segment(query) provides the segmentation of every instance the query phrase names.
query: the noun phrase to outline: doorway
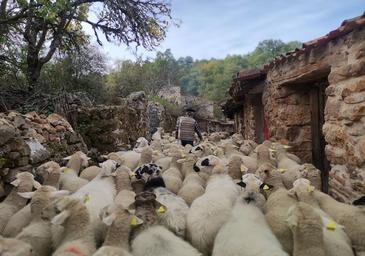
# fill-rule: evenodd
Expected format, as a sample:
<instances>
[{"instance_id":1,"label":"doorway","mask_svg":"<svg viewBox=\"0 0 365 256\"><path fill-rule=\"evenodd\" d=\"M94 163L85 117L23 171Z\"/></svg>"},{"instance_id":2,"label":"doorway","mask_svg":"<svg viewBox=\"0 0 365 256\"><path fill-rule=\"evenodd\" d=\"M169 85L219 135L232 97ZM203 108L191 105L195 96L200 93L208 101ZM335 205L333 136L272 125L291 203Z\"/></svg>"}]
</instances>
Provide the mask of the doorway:
<instances>
[{"instance_id":1,"label":"doorway","mask_svg":"<svg viewBox=\"0 0 365 256\"><path fill-rule=\"evenodd\" d=\"M327 78L316 82L311 86L310 93L311 122L312 149L312 161L314 166L321 171L322 192L328 193L328 189L329 175L330 166L325 154L325 148L326 142L322 130L325 121L324 118L324 111L326 99L325 92L326 87L329 85Z\"/></svg>"},{"instance_id":2,"label":"doorway","mask_svg":"<svg viewBox=\"0 0 365 256\"><path fill-rule=\"evenodd\" d=\"M252 104L254 109L255 127L255 141L260 144L264 141L264 108L262 102L262 94L255 94L253 98L252 99Z\"/></svg>"}]
</instances>

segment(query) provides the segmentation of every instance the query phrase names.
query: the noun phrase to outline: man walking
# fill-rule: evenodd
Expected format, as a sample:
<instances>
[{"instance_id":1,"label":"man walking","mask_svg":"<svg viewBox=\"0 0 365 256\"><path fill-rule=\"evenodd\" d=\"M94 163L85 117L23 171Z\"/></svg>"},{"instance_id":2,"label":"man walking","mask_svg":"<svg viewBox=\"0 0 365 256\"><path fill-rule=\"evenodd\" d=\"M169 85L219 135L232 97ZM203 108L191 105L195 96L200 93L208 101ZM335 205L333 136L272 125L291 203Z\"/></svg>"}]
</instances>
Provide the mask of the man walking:
<instances>
[{"instance_id":1,"label":"man walking","mask_svg":"<svg viewBox=\"0 0 365 256\"><path fill-rule=\"evenodd\" d=\"M186 111L186 115L178 118L176 128L176 139L180 139L181 141L182 146L184 146L187 144L189 144L193 146L193 142L195 137L196 132L198 136L201 141L203 139L201 134L197 123L195 119L192 117L195 110L191 108L187 108Z\"/></svg>"}]
</instances>

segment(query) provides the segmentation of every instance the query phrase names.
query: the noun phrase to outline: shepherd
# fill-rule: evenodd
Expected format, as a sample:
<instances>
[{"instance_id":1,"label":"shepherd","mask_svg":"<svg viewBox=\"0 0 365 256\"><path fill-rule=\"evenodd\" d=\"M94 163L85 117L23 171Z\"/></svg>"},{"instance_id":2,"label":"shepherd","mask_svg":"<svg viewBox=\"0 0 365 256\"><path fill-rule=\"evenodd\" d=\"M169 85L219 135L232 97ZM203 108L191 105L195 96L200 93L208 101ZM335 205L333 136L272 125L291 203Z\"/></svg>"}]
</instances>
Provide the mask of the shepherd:
<instances>
[{"instance_id":1,"label":"shepherd","mask_svg":"<svg viewBox=\"0 0 365 256\"><path fill-rule=\"evenodd\" d=\"M181 141L182 146L189 144L193 146L194 146L195 133L196 133L201 141L203 140L197 121L193 118L193 113L194 115L195 110L191 108L187 108L184 116L180 116L177 120L176 131L176 139L180 139Z\"/></svg>"}]
</instances>

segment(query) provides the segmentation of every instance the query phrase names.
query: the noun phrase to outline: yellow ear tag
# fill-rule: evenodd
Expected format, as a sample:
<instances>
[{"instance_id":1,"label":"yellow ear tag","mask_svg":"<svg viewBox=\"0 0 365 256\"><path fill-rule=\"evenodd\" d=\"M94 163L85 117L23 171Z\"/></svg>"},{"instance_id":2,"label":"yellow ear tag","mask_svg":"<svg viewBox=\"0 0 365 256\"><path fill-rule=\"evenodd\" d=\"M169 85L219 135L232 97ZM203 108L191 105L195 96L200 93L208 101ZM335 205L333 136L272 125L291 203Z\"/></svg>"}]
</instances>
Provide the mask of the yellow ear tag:
<instances>
[{"instance_id":1,"label":"yellow ear tag","mask_svg":"<svg viewBox=\"0 0 365 256\"><path fill-rule=\"evenodd\" d=\"M165 207L162 206L161 205L157 211L159 214L162 214L166 212L166 211Z\"/></svg>"},{"instance_id":2,"label":"yellow ear tag","mask_svg":"<svg viewBox=\"0 0 365 256\"><path fill-rule=\"evenodd\" d=\"M329 230L335 230L336 228L336 224L332 221L331 220L327 223L326 228Z\"/></svg>"},{"instance_id":3,"label":"yellow ear tag","mask_svg":"<svg viewBox=\"0 0 365 256\"><path fill-rule=\"evenodd\" d=\"M133 177L137 175L133 172L130 172L129 175L129 177Z\"/></svg>"},{"instance_id":4,"label":"yellow ear tag","mask_svg":"<svg viewBox=\"0 0 365 256\"><path fill-rule=\"evenodd\" d=\"M83 200L84 203L88 203L86 202L90 201L91 198L90 197L88 194L85 194Z\"/></svg>"},{"instance_id":5,"label":"yellow ear tag","mask_svg":"<svg viewBox=\"0 0 365 256\"><path fill-rule=\"evenodd\" d=\"M248 169L245 165L241 164L240 169L242 173L248 172L247 171Z\"/></svg>"},{"instance_id":6,"label":"yellow ear tag","mask_svg":"<svg viewBox=\"0 0 365 256\"><path fill-rule=\"evenodd\" d=\"M277 170L281 173L284 173L288 170L286 169L280 168Z\"/></svg>"},{"instance_id":7,"label":"yellow ear tag","mask_svg":"<svg viewBox=\"0 0 365 256\"><path fill-rule=\"evenodd\" d=\"M314 191L314 187L309 185L307 188L308 193L310 193Z\"/></svg>"},{"instance_id":8,"label":"yellow ear tag","mask_svg":"<svg viewBox=\"0 0 365 256\"><path fill-rule=\"evenodd\" d=\"M264 185L263 190L267 191L271 189L269 187L268 185Z\"/></svg>"},{"instance_id":9,"label":"yellow ear tag","mask_svg":"<svg viewBox=\"0 0 365 256\"><path fill-rule=\"evenodd\" d=\"M137 218L134 216L133 216L130 222L130 225L133 226L137 226L138 224Z\"/></svg>"},{"instance_id":10,"label":"yellow ear tag","mask_svg":"<svg viewBox=\"0 0 365 256\"><path fill-rule=\"evenodd\" d=\"M64 168L63 171L63 173L68 173L72 170L69 168Z\"/></svg>"}]
</instances>

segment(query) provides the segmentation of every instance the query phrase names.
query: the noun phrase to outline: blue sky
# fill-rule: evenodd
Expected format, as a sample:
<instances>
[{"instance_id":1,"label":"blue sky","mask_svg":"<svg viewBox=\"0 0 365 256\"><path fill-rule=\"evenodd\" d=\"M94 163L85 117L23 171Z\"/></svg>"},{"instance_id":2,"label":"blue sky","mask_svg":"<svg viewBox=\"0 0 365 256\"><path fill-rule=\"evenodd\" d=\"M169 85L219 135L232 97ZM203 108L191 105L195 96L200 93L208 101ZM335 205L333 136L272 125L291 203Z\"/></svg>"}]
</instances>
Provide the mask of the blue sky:
<instances>
[{"instance_id":1,"label":"blue sky","mask_svg":"<svg viewBox=\"0 0 365 256\"><path fill-rule=\"evenodd\" d=\"M254 49L259 42L265 39L280 39L285 42L295 40L305 42L323 35L338 27L343 20L360 15L365 11L365 0L172 0L172 13L174 18L181 20L180 27L170 27L165 40L157 50L161 51L170 48L175 57L191 56L195 59L223 58L229 54L244 54ZM133 52L122 45L120 46L104 41L103 49L110 63L118 60L135 58ZM153 57L155 53L139 49L137 54L146 57ZM87 32L92 34L90 30L86 28Z\"/></svg>"}]
</instances>

